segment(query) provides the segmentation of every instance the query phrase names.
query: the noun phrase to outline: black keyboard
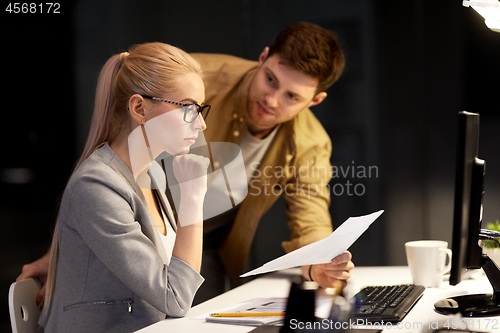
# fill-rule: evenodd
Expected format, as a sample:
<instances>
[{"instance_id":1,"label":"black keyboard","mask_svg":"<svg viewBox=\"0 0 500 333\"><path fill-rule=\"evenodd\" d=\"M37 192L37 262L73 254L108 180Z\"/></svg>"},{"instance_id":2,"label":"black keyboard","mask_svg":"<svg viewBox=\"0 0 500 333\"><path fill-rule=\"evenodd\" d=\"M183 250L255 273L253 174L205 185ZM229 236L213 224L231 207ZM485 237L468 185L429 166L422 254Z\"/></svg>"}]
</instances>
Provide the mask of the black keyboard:
<instances>
[{"instance_id":1,"label":"black keyboard","mask_svg":"<svg viewBox=\"0 0 500 333\"><path fill-rule=\"evenodd\" d=\"M354 315L354 319L361 319L366 322L371 322L371 323L384 321L385 322L398 322L402 320L422 295L425 287L416 285L395 285L393 286L370 286L364 288L354 296L356 300L356 307Z\"/></svg>"}]
</instances>

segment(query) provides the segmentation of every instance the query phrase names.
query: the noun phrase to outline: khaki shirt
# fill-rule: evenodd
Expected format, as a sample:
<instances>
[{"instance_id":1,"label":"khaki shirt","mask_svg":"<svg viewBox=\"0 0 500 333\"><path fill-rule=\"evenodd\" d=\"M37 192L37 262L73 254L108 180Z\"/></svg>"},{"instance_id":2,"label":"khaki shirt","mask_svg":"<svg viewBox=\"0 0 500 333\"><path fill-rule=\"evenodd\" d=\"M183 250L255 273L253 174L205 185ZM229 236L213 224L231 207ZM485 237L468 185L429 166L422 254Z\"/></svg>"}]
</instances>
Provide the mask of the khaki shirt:
<instances>
[{"instance_id":1,"label":"khaki shirt","mask_svg":"<svg viewBox=\"0 0 500 333\"><path fill-rule=\"evenodd\" d=\"M332 231L331 218L329 212L330 197L328 184L331 178L331 140L321 124L309 109L304 109L294 119L282 124L261 162L259 169L250 182L248 194L241 204L228 235L222 243L220 249L221 258L234 286L240 282L239 275L243 273L250 249L259 221L265 212L270 208L281 194L286 198L286 209L291 236L290 240L282 243L283 248L288 252L327 237ZM207 142L230 142L238 144L243 132L247 130L245 121L250 83L255 75L258 63L227 55L215 54L190 54L201 64L206 88L206 97L204 103L211 105L210 115L207 119L207 128L204 132Z\"/></svg>"}]
</instances>

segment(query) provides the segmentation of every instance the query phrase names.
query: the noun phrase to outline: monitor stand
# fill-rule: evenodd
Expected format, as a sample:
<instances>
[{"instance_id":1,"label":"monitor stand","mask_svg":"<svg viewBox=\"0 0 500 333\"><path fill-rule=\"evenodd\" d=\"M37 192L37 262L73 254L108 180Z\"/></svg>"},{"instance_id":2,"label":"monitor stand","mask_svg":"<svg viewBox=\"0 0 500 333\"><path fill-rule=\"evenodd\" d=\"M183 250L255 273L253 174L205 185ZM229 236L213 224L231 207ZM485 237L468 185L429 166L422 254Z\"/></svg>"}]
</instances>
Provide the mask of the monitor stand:
<instances>
[{"instance_id":1,"label":"monitor stand","mask_svg":"<svg viewBox=\"0 0 500 333\"><path fill-rule=\"evenodd\" d=\"M484 262L482 268L487 276L493 288L493 294L481 294L457 296L447 298L439 301L434 304L435 310L439 313L447 315L460 313L464 317L475 317L496 316L500 315L500 270L492 260L487 255L483 255Z\"/></svg>"}]
</instances>

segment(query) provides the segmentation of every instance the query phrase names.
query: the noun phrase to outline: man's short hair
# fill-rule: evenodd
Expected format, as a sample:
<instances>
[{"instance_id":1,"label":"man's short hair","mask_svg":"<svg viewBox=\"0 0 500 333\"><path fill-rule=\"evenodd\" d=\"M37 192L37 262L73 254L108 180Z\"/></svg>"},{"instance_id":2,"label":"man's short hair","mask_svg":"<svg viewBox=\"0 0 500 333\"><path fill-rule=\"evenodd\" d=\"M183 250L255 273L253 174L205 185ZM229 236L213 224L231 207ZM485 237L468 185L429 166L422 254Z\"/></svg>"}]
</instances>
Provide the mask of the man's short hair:
<instances>
[{"instance_id":1,"label":"man's short hair","mask_svg":"<svg viewBox=\"0 0 500 333\"><path fill-rule=\"evenodd\" d=\"M303 22L299 22L291 25L280 32L269 48L268 57L278 53L283 64L298 70L318 80L318 84L317 93L324 91L337 81L343 71L345 63L345 58L336 35L332 32L312 23Z\"/></svg>"}]
</instances>

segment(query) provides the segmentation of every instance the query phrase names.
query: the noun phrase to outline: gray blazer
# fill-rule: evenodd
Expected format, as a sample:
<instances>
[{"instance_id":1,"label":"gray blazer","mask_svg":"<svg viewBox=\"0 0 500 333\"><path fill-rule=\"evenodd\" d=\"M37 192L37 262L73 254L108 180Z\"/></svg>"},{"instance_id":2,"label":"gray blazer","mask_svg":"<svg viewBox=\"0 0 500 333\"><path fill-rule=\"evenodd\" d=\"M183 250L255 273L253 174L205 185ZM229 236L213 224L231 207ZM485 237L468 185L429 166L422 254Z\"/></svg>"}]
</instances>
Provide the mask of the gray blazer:
<instances>
[{"instance_id":1,"label":"gray blazer","mask_svg":"<svg viewBox=\"0 0 500 333\"><path fill-rule=\"evenodd\" d=\"M59 250L55 288L52 302L46 321L45 332L132 332L170 316L183 316L190 307L195 293L204 279L191 267L180 259L172 257L169 264L159 233L155 229L142 193L128 168L106 143L91 155L71 177L64 192L59 213Z\"/></svg>"}]
</instances>

